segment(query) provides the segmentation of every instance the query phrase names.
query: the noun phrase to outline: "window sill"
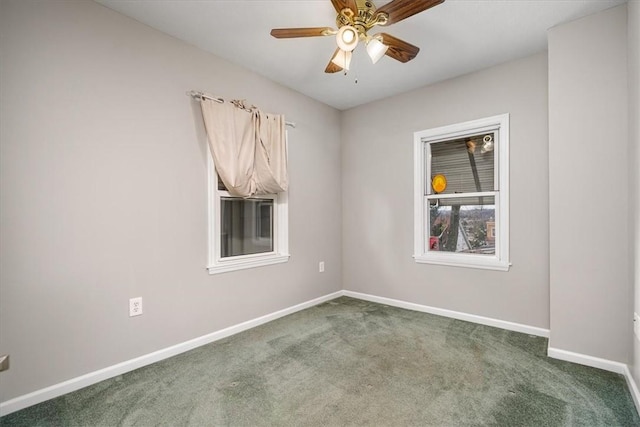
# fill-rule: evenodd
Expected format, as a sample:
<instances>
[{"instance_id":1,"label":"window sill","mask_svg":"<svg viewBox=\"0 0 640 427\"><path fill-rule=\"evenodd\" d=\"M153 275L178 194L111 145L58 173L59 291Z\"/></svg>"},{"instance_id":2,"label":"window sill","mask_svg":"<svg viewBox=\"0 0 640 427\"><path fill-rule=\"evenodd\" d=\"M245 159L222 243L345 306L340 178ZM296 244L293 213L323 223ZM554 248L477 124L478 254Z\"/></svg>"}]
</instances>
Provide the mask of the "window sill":
<instances>
[{"instance_id":1,"label":"window sill","mask_svg":"<svg viewBox=\"0 0 640 427\"><path fill-rule=\"evenodd\" d=\"M217 274L246 269L259 267L276 264L288 262L290 255L288 254L276 254L258 258L252 257L254 258L237 259L225 261L222 261L215 265L207 267L209 274Z\"/></svg>"},{"instance_id":2,"label":"window sill","mask_svg":"<svg viewBox=\"0 0 640 427\"><path fill-rule=\"evenodd\" d=\"M457 254L453 255L443 254L433 255L421 254L419 255L414 255L415 262L420 263L459 267L491 270L504 271L508 271L511 265L508 261L500 260L494 257L484 257L476 255L465 255Z\"/></svg>"}]
</instances>

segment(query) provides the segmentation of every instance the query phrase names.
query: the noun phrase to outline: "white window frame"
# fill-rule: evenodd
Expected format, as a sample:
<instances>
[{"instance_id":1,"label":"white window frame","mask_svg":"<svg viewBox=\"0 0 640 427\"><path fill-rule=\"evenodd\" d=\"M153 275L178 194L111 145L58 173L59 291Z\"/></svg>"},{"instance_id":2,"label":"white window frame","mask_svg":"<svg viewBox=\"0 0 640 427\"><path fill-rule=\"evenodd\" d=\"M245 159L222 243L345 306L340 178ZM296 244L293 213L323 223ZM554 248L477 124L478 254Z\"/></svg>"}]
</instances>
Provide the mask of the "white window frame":
<instances>
[{"instance_id":1,"label":"white window frame","mask_svg":"<svg viewBox=\"0 0 640 427\"><path fill-rule=\"evenodd\" d=\"M273 251L255 254L226 257L221 257L221 197L234 197L224 190L218 190L218 177L209 147L207 144L208 197L208 274L216 274L288 262L290 256L288 248L288 192L256 196L255 199L273 199Z\"/></svg>"},{"instance_id":2,"label":"white window frame","mask_svg":"<svg viewBox=\"0 0 640 427\"><path fill-rule=\"evenodd\" d=\"M509 113L495 116L421 131L414 133L414 258L417 263L423 263L472 268L508 271L510 266L509 255ZM432 195L430 172L431 160L428 153L427 145L478 134L483 132L495 132L497 136L497 148L494 152L495 159L494 164L495 181L497 185L497 191L478 193L476 195L490 195L495 197L495 255L454 253L428 250L429 242L426 236L426 226L429 215L429 204L428 195ZM449 195L440 194L439 198L462 196L454 194ZM472 196L474 193L465 193L464 196Z\"/></svg>"}]
</instances>

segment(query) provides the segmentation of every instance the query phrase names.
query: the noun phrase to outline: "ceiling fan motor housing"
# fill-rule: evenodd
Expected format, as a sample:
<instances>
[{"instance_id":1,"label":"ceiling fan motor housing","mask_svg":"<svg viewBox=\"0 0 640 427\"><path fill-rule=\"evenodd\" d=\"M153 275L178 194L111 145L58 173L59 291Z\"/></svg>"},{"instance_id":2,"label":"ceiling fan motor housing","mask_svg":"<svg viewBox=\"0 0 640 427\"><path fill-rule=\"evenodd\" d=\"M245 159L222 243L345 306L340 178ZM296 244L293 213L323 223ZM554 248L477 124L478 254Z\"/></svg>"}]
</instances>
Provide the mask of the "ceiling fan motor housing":
<instances>
[{"instance_id":1,"label":"ceiling fan motor housing","mask_svg":"<svg viewBox=\"0 0 640 427\"><path fill-rule=\"evenodd\" d=\"M367 31L375 25L385 25L388 20L388 14L382 12L376 13L376 9L372 2L368 0L356 0L357 8L357 13L348 8L341 10L336 19L336 23L338 28L348 25L354 27L358 32L360 39L367 40Z\"/></svg>"}]
</instances>

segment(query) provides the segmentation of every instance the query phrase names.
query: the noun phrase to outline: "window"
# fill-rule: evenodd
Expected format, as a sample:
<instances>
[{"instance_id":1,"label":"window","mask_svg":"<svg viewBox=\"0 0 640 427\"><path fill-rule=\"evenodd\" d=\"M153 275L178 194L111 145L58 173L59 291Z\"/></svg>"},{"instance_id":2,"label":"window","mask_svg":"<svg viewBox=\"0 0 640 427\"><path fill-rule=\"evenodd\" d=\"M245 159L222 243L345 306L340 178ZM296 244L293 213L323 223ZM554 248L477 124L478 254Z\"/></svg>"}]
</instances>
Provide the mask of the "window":
<instances>
[{"instance_id":1,"label":"window","mask_svg":"<svg viewBox=\"0 0 640 427\"><path fill-rule=\"evenodd\" d=\"M288 261L288 218L287 193L264 195L247 198L235 197L230 195L215 170L215 166L209 151L208 153L209 197L209 273L213 274L280 263Z\"/></svg>"},{"instance_id":2,"label":"window","mask_svg":"<svg viewBox=\"0 0 640 427\"><path fill-rule=\"evenodd\" d=\"M220 197L221 215L220 219L221 227L221 258L235 257L239 256L274 252L273 235L273 205L274 199L246 199L230 197ZM224 187L218 190L226 191Z\"/></svg>"},{"instance_id":3,"label":"window","mask_svg":"<svg viewBox=\"0 0 640 427\"><path fill-rule=\"evenodd\" d=\"M509 167L508 162L509 114L482 119L418 132L414 133L414 202L415 230L414 257L417 262L508 271L509 267L509 238L508 187Z\"/></svg>"}]
</instances>

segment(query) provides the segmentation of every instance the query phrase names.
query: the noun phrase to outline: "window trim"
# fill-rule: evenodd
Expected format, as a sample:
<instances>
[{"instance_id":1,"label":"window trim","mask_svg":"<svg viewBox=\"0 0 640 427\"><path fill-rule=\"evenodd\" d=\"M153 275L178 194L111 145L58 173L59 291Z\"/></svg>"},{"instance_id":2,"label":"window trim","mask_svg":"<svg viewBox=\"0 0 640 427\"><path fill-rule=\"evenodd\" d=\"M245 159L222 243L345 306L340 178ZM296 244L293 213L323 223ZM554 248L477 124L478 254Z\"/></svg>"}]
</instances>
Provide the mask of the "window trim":
<instances>
[{"instance_id":1,"label":"window trim","mask_svg":"<svg viewBox=\"0 0 640 427\"><path fill-rule=\"evenodd\" d=\"M220 233L221 203L221 197L231 197L228 192L218 190L218 179L210 149L207 143L208 217L208 262L207 269L210 275L288 262L290 255L288 249L288 192L256 196L256 200L270 198L274 200L274 207L273 212L274 218L273 243L274 251L262 253L236 256L222 258Z\"/></svg>"},{"instance_id":2,"label":"window trim","mask_svg":"<svg viewBox=\"0 0 640 427\"><path fill-rule=\"evenodd\" d=\"M509 255L509 113L421 131L414 132L414 258L416 263L424 263L451 266L507 271L511 265ZM430 163L427 158L426 145L490 131L498 133L498 148L496 152L496 180L498 191L494 191L496 199L495 230L496 251L494 255L485 255L430 251L426 249L427 242L425 230L428 200L427 195L431 194L431 188L427 184L429 180L427 175L430 169ZM446 195L441 195L445 197L453 197ZM468 195L473 193L464 193Z\"/></svg>"}]
</instances>

